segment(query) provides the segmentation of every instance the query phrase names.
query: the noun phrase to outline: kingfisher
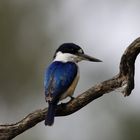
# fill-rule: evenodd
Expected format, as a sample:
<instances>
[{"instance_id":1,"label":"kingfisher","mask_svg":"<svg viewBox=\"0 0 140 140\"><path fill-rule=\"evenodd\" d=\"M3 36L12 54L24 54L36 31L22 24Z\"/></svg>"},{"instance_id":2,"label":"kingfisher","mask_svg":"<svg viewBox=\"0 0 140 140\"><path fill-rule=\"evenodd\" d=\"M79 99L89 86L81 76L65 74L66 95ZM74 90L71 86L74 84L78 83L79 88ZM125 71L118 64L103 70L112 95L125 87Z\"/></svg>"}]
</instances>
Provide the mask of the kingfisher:
<instances>
[{"instance_id":1,"label":"kingfisher","mask_svg":"<svg viewBox=\"0 0 140 140\"><path fill-rule=\"evenodd\" d=\"M60 46L56 51L54 55L52 63L49 65L45 72L44 86L45 88L45 99L48 104L48 109L47 114L45 118L45 125L52 126L54 122L55 112L58 102L67 97L71 97L72 100L73 98L73 96L72 96L77 85L79 78L79 68L77 64L79 62L83 60L85 60L95 62L102 62L102 61L96 58L90 56L84 53L83 49L79 46L73 43L65 43L61 45Z\"/></svg>"}]
</instances>

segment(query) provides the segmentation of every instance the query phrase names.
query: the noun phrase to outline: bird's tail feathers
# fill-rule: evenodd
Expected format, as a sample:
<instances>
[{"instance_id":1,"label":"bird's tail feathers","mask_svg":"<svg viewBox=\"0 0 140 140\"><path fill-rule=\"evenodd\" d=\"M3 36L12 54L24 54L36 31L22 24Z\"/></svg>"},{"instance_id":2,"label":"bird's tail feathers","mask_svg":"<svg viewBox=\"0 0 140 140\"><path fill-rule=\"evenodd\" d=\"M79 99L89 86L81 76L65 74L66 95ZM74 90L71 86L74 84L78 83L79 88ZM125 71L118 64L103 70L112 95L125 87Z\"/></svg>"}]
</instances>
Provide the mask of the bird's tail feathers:
<instances>
[{"instance_id":1,"label":"bird's tail feathers","mask_svg":"<svg viewBox=\"0 0 140 140\"><path fill-rule=\"evenodd\" d=\"M45 125L52 126L54 122L55 113L56 105L57 104L49 103L48 110L45 120Z\"/></svg>"}]
</instances>

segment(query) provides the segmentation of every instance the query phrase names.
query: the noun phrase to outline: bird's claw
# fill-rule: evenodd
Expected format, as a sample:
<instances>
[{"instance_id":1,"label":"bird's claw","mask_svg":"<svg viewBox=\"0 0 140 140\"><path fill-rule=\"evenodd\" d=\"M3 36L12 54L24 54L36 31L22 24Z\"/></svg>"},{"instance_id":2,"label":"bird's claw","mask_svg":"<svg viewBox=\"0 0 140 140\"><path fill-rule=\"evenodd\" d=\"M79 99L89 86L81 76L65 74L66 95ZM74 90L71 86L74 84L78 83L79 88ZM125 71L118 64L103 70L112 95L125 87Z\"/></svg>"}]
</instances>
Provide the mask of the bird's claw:
<instances>
[{"instance_id":1,"label":"bird's claw","mask_svg":"<svg viewBox=\"0 0 140 140\"><path fill-rule=\"evenodd\" d=\"M64 107L68 104L73 100L76 99L72 96L68 96L70 97L70 100L68 102L64 103L60 102L62 103L60 104L63 108Z\"/></svg>"},{"instance_id":2,"label":"bird's claw","mask_svg":"<svg viewBox=\"0 0 140 140\"><path fill-rule=\"evenodd\" d=\"M61 101L61 105L60 103L61 107L65 107L67 103L62 103Z\"/></svg>"},{"instance_id":3,"label":"bird's claw","mask_svg":"<svg viewBox=\"0 0 140 140\"><path fill-rule=\"evenodd\" d=\"M69 102L70 102L76 98L72 96L68 96L71 98Z\"/></svg>"}]
</instances>

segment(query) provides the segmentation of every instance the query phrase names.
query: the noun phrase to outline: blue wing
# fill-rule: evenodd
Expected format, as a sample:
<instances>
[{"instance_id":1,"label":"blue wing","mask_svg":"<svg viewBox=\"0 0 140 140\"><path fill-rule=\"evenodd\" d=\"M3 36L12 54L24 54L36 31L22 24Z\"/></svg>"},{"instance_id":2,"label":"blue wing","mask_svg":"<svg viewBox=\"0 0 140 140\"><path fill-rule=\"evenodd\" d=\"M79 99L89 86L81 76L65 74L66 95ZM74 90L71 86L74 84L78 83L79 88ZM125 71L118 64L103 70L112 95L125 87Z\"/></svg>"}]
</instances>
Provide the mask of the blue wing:
<instances>
[{"instance_id":1,"label":"blue wing","mask_svg":"<svg viewBox=\"0 0 140 140\"><path fill-rule=\"evenodd\" d=\"M76 64L72 62L63 63L63 62L56 61L54 62L50 65L46 71L45 76L44 84L45 88L45 94L46 98L49 98L47 99L53 102L57 101L58 103L60 96L61 98L61 96L70 86L75 78L77 74L78 68Z\"/></svg>"}]
</instances>

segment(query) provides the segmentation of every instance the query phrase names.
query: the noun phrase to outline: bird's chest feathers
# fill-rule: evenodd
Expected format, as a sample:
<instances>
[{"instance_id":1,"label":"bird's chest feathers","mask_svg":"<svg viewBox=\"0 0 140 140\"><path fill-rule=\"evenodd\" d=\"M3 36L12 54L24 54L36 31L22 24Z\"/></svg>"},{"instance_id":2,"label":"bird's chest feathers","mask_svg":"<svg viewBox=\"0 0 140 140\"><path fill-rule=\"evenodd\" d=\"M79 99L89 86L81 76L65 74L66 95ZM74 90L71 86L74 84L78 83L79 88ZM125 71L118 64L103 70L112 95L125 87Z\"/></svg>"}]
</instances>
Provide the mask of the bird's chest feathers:
<instances>
[{"instance_id":1,"label":"bird's chest feathers","mask_svg":"<svg viewBox=\"0 0 140 140\"><path fill-rule=\"evenodd\" d=\"M72 96L74 93L74 91L76 87L79 80L79 72L78 70L77 75L71 85L64 94L61 95L60 100L64 99L69 96Z\"/></svg>"}]
</instances>

